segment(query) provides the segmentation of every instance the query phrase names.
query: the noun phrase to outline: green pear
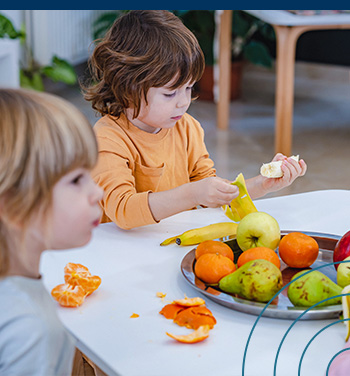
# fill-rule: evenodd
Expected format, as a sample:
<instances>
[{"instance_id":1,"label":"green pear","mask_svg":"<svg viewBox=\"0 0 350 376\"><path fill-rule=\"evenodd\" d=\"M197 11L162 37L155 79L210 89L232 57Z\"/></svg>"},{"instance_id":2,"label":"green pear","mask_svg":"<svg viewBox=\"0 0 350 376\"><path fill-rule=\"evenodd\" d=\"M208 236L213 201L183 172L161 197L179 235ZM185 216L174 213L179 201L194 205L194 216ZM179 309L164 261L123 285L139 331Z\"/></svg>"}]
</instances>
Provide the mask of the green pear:
<instances>
[{"instance_id":1,"label":"green pear","mask_svg":"<svg viewBox=\"0 0 350 376\"><path fill-rule=\"evenodd\" d=\"M342 261L347 261L349 262L341 263L339 265L337 271L337 284L342 287L344 287L350 284L350 256L348 257L347 257Z\"/></svg>"},{"instance_id":2,"label":"green pear","mask_svg":"<svg viewBox=\"0 0 350 376\"><path fill-rule=\"evenodd\" d=\"M260 259L252 260L243 265L234 272L222 278L219 283L219 287L222 291L238 295L249 300L260 302L268 302L283 286L281 270L272 263L266 260Z\"/></svg>"},{"instance_id":3,"label":"green pear","mask_svg":"<svg viewBox=\"0 0 350 376\"><path fill-rule=\"evenodd\" d=\"M304 274L309 270L303 270L292 276L292 281L303 274L303 276L294 282L291 283L288 289L288 297L294 306L309 307L325 299L341 294L342 288L335 283L325 275L319 271L315 270L307 274ZM341 297L338 297L319 304L318 306L325 306L337 304L341 304Z\"/></svg>"}]
</instances>

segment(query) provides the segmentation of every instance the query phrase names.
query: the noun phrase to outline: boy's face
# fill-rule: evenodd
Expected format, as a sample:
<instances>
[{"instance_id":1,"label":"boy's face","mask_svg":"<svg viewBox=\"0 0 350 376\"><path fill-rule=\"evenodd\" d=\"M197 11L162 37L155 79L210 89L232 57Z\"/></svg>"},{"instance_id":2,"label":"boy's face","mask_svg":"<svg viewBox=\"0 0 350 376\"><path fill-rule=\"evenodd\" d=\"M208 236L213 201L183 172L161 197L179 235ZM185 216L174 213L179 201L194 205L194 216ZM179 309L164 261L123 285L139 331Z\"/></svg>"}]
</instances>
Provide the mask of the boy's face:
<instances>
[{"instance_id":1,"label":"boy's face","mask_svg":"<svg viewBox=\"0 0 350 376\"><path fill-rule=\"evenodd\" d=\"M151 133L156 133L163 128L172 128L181 118L188 109L191 102L191 97L193 84L189 82L179 88L172 90L170 88L172 81L166 86L157 88L153 87L150 88L147 94L148 106L142 99L140 112L137 118L132 118L133 109L127 109L127 117L132 124L145 131Z\"/></svg>"},{"instance_id":2,"label":"boy's face","mask_svg":"<svg viewBox=\"0 0 350 376\"><path fill-rule=\"evenodd\" d=\"M103 192L101 188L97 186L90 176L90 172L83 168L78 168L64 175L55 185L53 191L52 216L52 226L50 240L50 244L51 249L63 249L83 246L91 239L92 231L99 223L101 212L99 202L103 196Z\"/></svg>"}]
</instances>

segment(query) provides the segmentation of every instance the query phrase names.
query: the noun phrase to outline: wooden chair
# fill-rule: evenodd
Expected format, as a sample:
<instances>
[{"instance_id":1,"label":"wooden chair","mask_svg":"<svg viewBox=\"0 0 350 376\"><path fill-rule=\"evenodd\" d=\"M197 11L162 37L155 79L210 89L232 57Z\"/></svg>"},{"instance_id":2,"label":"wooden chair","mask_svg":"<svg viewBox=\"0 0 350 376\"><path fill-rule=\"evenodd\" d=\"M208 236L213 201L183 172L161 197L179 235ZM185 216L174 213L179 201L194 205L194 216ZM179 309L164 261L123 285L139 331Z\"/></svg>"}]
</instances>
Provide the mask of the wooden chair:
<instances>
[{"instance_id":1,"label":"wooden chair","mask_svg":"<svg viewBox=\"0 0 350 376\"><path fill-rule=\"evenodd\" d=\"M303 33L313 30L340 29L350 29L350 14L341 13L337 14L317 15L310 16L302 15L296 15L284 10L246 10L244 11L270 24L274 27L277 42L276 57L276 82L275 105L275 153L280 152L288 156L292 155L292 134L294 95L295 52L298 39ZM218 61L219 67L218 93L217 112L217 125L219 129L228 129L230 100L229 93L231 49L231 44L232 10L222 10L220 14L219 45L219 57Z\"/></svg>"}]
</instances>

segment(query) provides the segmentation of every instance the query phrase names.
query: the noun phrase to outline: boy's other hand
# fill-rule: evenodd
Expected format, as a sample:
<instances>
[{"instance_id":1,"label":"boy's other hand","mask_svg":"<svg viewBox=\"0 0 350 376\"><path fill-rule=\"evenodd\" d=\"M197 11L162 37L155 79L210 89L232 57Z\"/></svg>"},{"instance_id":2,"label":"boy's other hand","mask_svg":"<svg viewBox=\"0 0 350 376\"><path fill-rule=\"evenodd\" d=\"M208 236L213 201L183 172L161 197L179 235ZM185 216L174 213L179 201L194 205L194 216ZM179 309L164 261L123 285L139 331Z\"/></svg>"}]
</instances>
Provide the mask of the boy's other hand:
<instances>
[{"instance_id":1,"label":"boy's other hand","mask_svg":"<svg viewBox=\"0 0 350 376\"><path fill-rule=\"evenodd\" d=\"M219 177L210 177L192 183L192 190L194 199L197 205L200 205L212 208L219 207L223 205L229 205L233 199L237 197L239 193L238 187L233 185L227 180L223 179Z\"/></svg>"}]
</instances>

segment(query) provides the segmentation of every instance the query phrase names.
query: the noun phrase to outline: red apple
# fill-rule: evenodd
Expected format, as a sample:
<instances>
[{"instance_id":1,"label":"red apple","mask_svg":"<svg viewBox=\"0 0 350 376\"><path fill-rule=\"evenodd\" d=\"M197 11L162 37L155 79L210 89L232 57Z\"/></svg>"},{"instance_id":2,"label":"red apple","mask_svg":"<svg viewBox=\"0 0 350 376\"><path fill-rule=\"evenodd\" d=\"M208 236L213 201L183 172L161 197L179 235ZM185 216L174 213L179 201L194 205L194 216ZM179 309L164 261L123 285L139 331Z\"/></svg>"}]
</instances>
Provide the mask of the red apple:
<instances>
[{"instance_id":1,"label":"red apple","mask_svg":"<svg viewBox=\"0 0 350 376\"><path fill-rule=\"evenodd\" d=\"M350 231L346 232L336 244L333 255L333 262L336 262L343 261L345 258L350 256ZM336 271L338 268L339 264L334 264Z\"/></svg>"}]
</instances>

